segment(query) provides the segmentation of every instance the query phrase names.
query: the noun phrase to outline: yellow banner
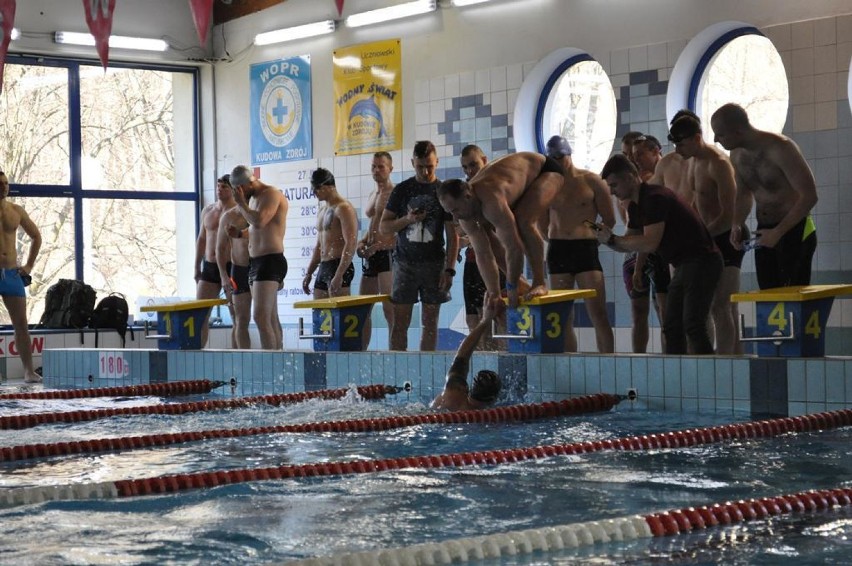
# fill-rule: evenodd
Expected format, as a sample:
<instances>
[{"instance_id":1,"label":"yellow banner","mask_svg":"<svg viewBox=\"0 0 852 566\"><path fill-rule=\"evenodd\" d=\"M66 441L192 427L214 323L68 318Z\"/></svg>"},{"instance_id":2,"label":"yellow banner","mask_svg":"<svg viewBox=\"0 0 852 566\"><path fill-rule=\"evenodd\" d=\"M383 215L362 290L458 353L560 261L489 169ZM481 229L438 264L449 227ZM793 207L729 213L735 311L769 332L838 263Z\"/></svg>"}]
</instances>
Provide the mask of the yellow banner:
<instances>
[{"instance_id":1,"label":"yellow banner","mask_svg":"<svg viewBox=\"0 0 852 566\"><path fill-rule=\"evenodd\" d=\"M335 155L348 155L400 149L402 140L401 67L400 39L394 39L347 47L333 51Z\"/></svg>"}]
</instances>

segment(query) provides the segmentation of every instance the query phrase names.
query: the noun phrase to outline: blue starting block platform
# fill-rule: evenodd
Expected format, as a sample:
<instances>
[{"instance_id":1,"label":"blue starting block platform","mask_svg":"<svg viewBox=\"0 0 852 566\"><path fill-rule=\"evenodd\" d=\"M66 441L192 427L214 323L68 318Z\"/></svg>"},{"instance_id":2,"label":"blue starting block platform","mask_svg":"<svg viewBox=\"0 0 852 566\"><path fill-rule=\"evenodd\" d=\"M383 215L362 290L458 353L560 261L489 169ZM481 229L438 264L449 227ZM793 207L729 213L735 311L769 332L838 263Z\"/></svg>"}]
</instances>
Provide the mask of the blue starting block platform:
<instances>
[{"instance_id":1,"label":"blue starting block platform","mask_svg":"<svg viewBox=\"0 0 852 566\"><path fill-rule=\"evenodd\" d=\"M503 335L496 335L493 337L506 339L509 353L563 353L565 349L565 327L575 300L588 298L596 296L596 291L592 289L574 289L570 290L553 290L544 295L522 303L516 308L507 308L507 333Z\"/></svg>"},{"instance_id":2,"label":"blue starting block platform","mask_svg":"<svg viewBox=\"0 0 852 566\"><path fill-rule=\"evenodd\" d=\"M755 337L743 337L743 319L741 314L740 339L744 342L756 342L758 357L821 357L825 355L825 335L827 322L834 298L852 294L852 285L847 284L782 287L732 294L731 302L754 302L756 316Z\"/></svg>"},{"instance_id":3,"label":"blue starting block platform","mask_svg":"<svg viewBox=\"0 0 852 566\"><path fill-rule=\"evenodd\" d=\"M202 346L201 341L201 329L207 318L212 307L219 305L227 304L227 299L218 298L176 302L141 306L140 311L145 312L157 312L157 334L146 334L144 338L158 340L158 350L200 350Z\"/></svg>"},{"instance_id":4,"label":"blue starting block platform","mask_svg":"<svg viewBox=\"0 0 852 566\"><path fill-rule=\"evenodd\" d=\"M389 295L361 295L336 297L294 302L294 308L312 308L312 334L304 334L303 319L299 317L299 339L313 339L313 351L364 351L363 332L365 323L376 303L389 300Z\"/></svg>"}]
</instances>

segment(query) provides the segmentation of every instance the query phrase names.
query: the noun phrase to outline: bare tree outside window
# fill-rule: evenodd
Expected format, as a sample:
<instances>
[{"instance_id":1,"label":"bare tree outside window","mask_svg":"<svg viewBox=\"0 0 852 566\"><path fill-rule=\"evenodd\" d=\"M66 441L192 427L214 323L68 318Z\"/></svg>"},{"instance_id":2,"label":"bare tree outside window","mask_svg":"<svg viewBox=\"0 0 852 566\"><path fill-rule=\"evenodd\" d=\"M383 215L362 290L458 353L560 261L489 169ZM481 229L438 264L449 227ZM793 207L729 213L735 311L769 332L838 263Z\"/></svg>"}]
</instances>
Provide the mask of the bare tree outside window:
<instances>
[{"instance_id":1,"label":"bare tree outside window","mask_svg":"<svg viewBox=\"0 0 852 566\"><path fill-rule=\"evenodd\" d=\"M60 278L74 278L75 262L82 255L85 279L102 298L111 292L122 292L132 306L139 296L173 296L178 294L178 256L194 256L195 201L133 199L132 192L191 192L195 190L194 132L192 76L159 70L109 68L105 73L99 66L80 65L80 122L82 191L126 191L127 198L102 198L92 194L82 200L82 218L75 218L75 193L70 180L71 147L69 129L69 72L66 68L7 64L0 106L0 114L10 133L0 145L0 166L14 184L68 187L68 199L25 194L13 199L26 208L43 235L43 244L34 270L28 305L30 322L37 322L43 310L46 290ZM84 250L75 250L75 227L81 222ZM26 257L28 239L19 234L19 257ZM9 323L8 315L0 304L0 323ZM181 120L176 124L176 104L181 110Z\"/></svg>"},{"instance_id":2,"label":"bare tree outside window","mask_svg":"<svg viewBox=\"0 0 852 566\"><path fill-rule=\"evenodd\" d=\"M615 97L609 78L601 65L595 61L581 61L569 67L558 79L548 96L542 121L544 138L557 134L562 135L571 143L573 151L572 159L578 167L597 171L601 168L611 153L612 141L615 136L617 119Z\"/></svg>"},{"instance_id":3,"label":"bare tree outside window","mask_svg":"<svg viewBox=\"0 0 852 566\"><path fill-rule=\"evenodd\" d=\"M722 105L733 102L745 108L753 125L759 129L779 133L783 130L789 105L788 81L781 56L770 40L762 35L744 35L730 41L713 56L700 81L696 112L706 120ZM712 128L704 128L704 134L709 143L713 143Z\"/></svg>"}]
</instances>

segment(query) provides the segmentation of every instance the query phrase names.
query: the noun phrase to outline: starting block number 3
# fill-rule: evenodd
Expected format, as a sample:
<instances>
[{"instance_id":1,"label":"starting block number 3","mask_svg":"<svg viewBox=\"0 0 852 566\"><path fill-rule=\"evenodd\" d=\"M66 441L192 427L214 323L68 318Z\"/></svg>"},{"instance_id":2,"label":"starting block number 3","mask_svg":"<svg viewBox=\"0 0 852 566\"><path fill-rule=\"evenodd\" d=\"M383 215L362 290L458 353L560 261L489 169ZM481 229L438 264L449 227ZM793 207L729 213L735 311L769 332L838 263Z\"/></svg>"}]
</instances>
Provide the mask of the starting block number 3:
<instances>
[{"instance_id":1,"label":"starting block number 3","mask_svg":"<svg viewBox=\"0 0 852 566\"><path fill-rule=\"evenodd\" d=\"M767 319L767 324L776 328L783 334L786 333L789 322L787 317L787 313L784 302L778 302L770 312ZM818 309L814 309L810 314L804 326L804 333L816 339L820 338L822 331L822 327L820 319L820 313Z\"/></svg>"},{"instance_id":2,"label":"starting block number 3","mask_svg":"<svg viewBox=\"0 0 852 566\"><path fill-rule=\"evenodd\" d=\"M348 314L343 317L342 324L343 328L342 330L344 338L358 338L359 334L358 330L359 324L359 318L353 314ZM332 333L333 323L332 311L329 309L320 309L320 315L321 321L319 327L319 331L324 334L328 334Z\"/></svg>"},{"instance_id":3,"label":"starting block number 3","mask_svg":"<svg viewBox=\"0 0 852 566\"><path fill-rule=\"evenodd\" d=\"M556 338L562 335L562 327L559 314L555 312L546 313L545 320L547 324L545 329L543 329L544 334L549 338ZM524 333L529 334L533 326L533 319L529 306L521 306L517 308L519 316L516 324L516 328L519 334Z\"/></svg>"}]
</instances>

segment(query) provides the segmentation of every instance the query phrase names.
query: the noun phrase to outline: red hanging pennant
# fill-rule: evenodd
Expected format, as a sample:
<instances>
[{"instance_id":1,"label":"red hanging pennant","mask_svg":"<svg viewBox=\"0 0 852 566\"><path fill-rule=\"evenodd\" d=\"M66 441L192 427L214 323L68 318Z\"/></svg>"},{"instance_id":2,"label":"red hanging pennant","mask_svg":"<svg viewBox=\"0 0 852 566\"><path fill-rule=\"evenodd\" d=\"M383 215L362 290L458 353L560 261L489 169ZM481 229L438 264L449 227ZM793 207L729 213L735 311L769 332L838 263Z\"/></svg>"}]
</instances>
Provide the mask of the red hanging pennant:
<instances>
[{"instance_id":1,"label":"red hanging pennant","mask_svg":"<svg viewBox=\"0 0 852 566\"><path fill-rule=\"evenodd\" d=\"M116 0L82 0L85 10L86 21L90 31L94 37L96 48L100 58L103 67L106 70L108 64L109 40Z\"/></svg>"},{"instance_id":2,"label":"red hanging pennant","mask_svg":"<svg viewBox=\"0 0 852 566\"><path fill-rule=\"evenodd\" d=\"M203 48L206 45L207 35L213 9L213 4L214 0L189 0L190 6L200 43Z\"/></svg>"},{"instance_id":3,"label":"red hanging pennant","mask_svg":"<svg viewBox=\"0 0 852 566\"><path fill-rule=\"evenodd\" d=\"M3 82L3 75L5 63L5 59L13 30L16 8L16 0L0 0L0 31L0 56L0 92L2 92Z\"/></svg>"},{"instance_id":4,"label":"red hanging pennant","mask_svg":"<svg viewBox=\"0 0 852 566\"><path fill-rule=\"evenodd\" d=\"M345 0L335 0L336 5L338 12L339 17L342 16L342 12Z\"/></svg>"}]
</instances>

